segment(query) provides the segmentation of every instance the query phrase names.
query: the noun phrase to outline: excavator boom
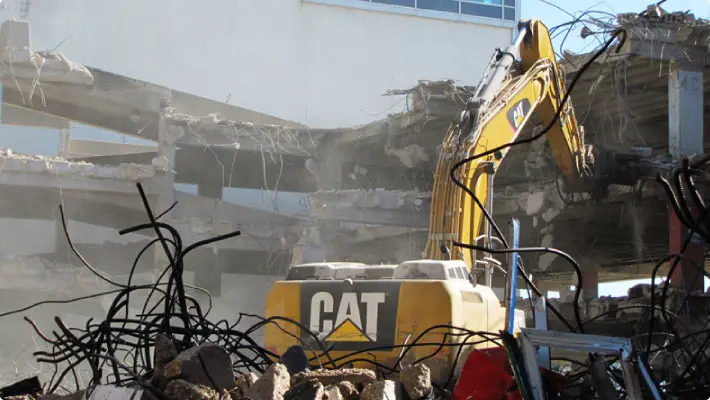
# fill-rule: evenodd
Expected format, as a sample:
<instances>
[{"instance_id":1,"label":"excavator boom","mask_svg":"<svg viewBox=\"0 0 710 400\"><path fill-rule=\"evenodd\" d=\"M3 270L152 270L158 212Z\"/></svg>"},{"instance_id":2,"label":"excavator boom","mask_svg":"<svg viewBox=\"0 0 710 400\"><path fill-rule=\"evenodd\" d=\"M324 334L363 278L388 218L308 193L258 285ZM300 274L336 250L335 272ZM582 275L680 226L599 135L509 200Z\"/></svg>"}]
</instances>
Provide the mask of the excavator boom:
<instances>
[{"instance_id":1,"label":"excavator boom","mask_svg":"<svg viewBox=\"0 0 710 400\"><path fill-rule=\"evenodd\" d=\"M470 269L476 269L476 251L457 247L455 243L484 244L479 241L487 238L486 245L491 245L492 234L490 225L485 233L486 211L490 216L493 206L492 197L493 175L510 148L472 160L458 169L457 177L476 197L471 195L456 185L450 177L450 171L459 162L516 140L535 111L544 125L552 122L560 107L564 108L546 136L560 169L569 182L582 182L590 174L583 130L578 124L570 101L560 105L565 92L547 28L538 20L520 22L520 33L512 45L505 49L497 51L461 118L451 125L444 142L435 174L430 220L430 233L426 251L426 258L464 260ZM511 70L518 52L520 56L521 75L511 78Z\"/></svg>"}]
</instances>

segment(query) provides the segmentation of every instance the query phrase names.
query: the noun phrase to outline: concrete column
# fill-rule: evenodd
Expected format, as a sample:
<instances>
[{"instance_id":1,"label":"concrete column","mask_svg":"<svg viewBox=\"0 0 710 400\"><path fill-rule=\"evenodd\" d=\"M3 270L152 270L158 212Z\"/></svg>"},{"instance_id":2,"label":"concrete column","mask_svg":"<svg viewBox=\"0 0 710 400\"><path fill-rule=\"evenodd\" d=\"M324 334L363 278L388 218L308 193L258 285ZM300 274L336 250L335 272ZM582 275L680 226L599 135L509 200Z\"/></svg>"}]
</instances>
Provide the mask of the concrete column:
<instances>
[{"instance_id":1,"label":"concrete column","mask_svg":"<svg viewBox=\"0 0 710 400\"><path fill-rule=\"evenodd\" d=\"M342 189L344 181L344 165L346 161L345 154L339 146L326 146L319 149L319 154L317 178L318 190L323 190Z\"/></svg>"},{"instance_id":2,"label":"concrete column","mask_svg":"<svg viewBox=\"0 0 710 400\"><path fill-rule=\"evenodd\" d=\"M58 146L57 153L59 157L66 157L71 155L71 134L70 129L61 129L58 142Z\"/></svg>"},{"instance_id":3,"label":"concrete column","mask_svg":"<svg viewBox=\"0 0 710 400\"><path fill-rule=\"evenodd\" d=\"M318 153L317 167L314 172L315 172L317 183L317 191L328 190L342 189L344 180L343 167L346 160L344 152L338 144L325 144L320 146ZM327 261L328 249L321 236L320 228L316 220L312 219L312 223L305 232L298 245L294 247L292 257L292 264L319 262Z\"/></svg>"},{"instance_id":4,"label":"concrete column","mask_svg":"<svg viewBox=\"0 0 710 400\"><path fill-rule=\"evenodd\" d=\"M598 298L599 270L599 266L596 261L582 256L578 261L582 270L582 285L581 289L582 291L581 298L585 301L592 300ZM575 284L577 284L577 280L575 276Z\"/></svg>"},{"instance_id":5,"label":"concrete column","mask_svg":"<svg viewBox=\"0 0 710 400\"><path fill-rule=\"evenodd\" d=\"M327 249L324 243L322 242L319 227L309 227L306 232L305 237L301 237L301 243L294 247L291 265L306 263L322 262L327 261Z\"/></svg>"},{"instance_id":6,"label":"concrete column","mask_svg":"<svg viewBox=\"0 0 710 400\"><path fill-rule=\"evenodd\" d=\"M592 268L583 268L583 274L582 299L586 301L598 298L599 294L598 288L599 282L599 273L598 268L589 266Z\"/></svg>"},{"instance_id":7,"label":"concrete column","mask_svg":"<svg viewBox=\"0 0 710 400\"><path fill-rule=\"evenodd\" d=\"M676 161L695 153L704 154L703 121L703 73L701 67L673 62L670 67L669 78L669 152ZM691 288L695 290L703 290L703 276L693 264L704 265L704 254L707 246L697 234L683 253L687 258L681 259L671 278L671 284L677 287ZM670 249L672 253L679 253L690 231L679 221L671 207L669 224L670 232ZM690 210L697 214L698 210Z\"/></svg>"},{"instance_id":8,"label":"concrete column","mask_svg":"<svg viewBox=\"0 0 710 400\"><path fill-rule=\"evenodd\" d=\"M210 253L205 252L205 258L200 260L200 264L195 266L195 285L205 289L211 293L213 297L220 297L222 293L222 271L219 259L219 251L217 246L212 246ZM198 195L215 199L215 201L221 201L223 192L223 186L219 183L212 182L210 183L202 183L198 184ZM213 221L213 231L217 232L217 226L219 221Z\"/></svg>"},{"instance_id":9,"label":"concrete column","mask_svg":"<svg viewBox=\"0 0 710 400\"><path fill-rule=\"evenodd\" d=\"M175 171L175 157L176 153L175 136L171 131L171 124L162 114L159 119L158 142L158 157L163 157L167 161L166 165L169 170ZM156 216L168 209L175 202L175 175L171 172L165 172L158 184L159 188L159 193L157 197L157 201L151 204L152 211ZM154 245L154 257L156 272L158 274L167 266L169 265L169 261L161 244ZM168 219L176 217L177 210L174 209L162 219Z\"/></svg>"}]
</instances>

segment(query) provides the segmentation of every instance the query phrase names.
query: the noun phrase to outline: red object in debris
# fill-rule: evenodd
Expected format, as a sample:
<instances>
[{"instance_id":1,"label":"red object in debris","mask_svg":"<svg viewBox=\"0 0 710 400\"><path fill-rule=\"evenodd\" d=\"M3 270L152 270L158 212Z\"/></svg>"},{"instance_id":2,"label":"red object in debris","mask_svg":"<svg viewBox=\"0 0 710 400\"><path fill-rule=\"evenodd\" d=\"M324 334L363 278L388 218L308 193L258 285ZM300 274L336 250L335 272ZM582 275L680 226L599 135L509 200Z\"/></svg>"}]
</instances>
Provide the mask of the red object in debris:
<instances>
[{"instance_id":1,"label":"red object in debris","mask_svg":"<svg viewBox=\"0 0 710 400\"><path fill-rule=\"evenodd\" d=\"M511 371L506 350L502 346L492 349L473 351L468 357L461 372L458 382L453 393L453 399L458 400L523 400L518 388L510 390L515 384L515 380Z\"/></svg>"}]
</instances>

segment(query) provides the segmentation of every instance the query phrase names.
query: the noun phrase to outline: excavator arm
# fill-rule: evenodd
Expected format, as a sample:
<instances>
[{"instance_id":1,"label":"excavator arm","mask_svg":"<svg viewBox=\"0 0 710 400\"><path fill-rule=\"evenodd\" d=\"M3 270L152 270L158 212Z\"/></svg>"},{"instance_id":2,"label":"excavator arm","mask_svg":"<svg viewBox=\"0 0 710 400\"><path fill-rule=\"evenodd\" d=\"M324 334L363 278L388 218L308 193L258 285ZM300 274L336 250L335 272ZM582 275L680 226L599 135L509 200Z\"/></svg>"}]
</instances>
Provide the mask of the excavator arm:
<instances>
[{"instance_id":1,"label":"excavator arm","mask_svg":"<svg viewBox=\"0 0 710 400\"><path fill-rule=\"evenodd\" d=\"M491 225L485 231L486 221L483 207L491 214L493 210L492 193L494 173L510 148L472 160L458 169L457 178L475 194L475 198L456 185L449 176L451 169L459 162L472 156L515 141L535 111L544 125L550 124L557 113L565 93L548 30L540 20L521 21L518 38L505 50L497 50L484 76L460 119L451 125L443 144L434 179L429 237L425 257L433 259L461 259L473 270L477 261L475 251L455 246L455 242L491 245ZM590 174L591 153L585 144L583 128L578 125L571 102L567 101L558 118L546 135L558 166L567 181L572 185L586 181ZM521 74L511 78L516 53L519 53Z\"/></svg>"}]
</instances>

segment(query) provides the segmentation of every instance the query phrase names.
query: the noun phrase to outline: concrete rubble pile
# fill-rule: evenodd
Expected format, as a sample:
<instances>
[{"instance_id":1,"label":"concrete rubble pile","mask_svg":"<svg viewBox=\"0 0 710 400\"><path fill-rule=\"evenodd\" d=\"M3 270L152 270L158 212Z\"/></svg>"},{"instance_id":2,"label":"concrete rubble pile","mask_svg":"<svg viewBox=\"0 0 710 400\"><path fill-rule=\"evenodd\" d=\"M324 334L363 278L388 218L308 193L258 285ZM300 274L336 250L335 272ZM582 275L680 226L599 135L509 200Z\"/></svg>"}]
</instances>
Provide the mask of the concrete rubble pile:
<instances>
[{"instance_id":1,"label":"concrete rubble pile","mask_svg":"<svg viewBox=\"0 0 710 400\"><path fill-rule=\"evenodd\" d=\"M151 377L139 385L124 387L117 385L99 385L65 395L53 394L40 394L4 397L5 400L74 400L87 399L118 400L128 398L187 400L349 400L361 399L366 400L406 399L413 400L435 398L429 368L423 364L403 366L399 374L380 379L373 370L350 368L308 370L304 352L298 348L295 362L284 354L283 363L272 363L260 376L252 372L234 374L230 354L221 346L207 343L194 346L179 353L171 340L160 334L156 337L154 355L154 368Z\"/></svg>"}]
</instances>

